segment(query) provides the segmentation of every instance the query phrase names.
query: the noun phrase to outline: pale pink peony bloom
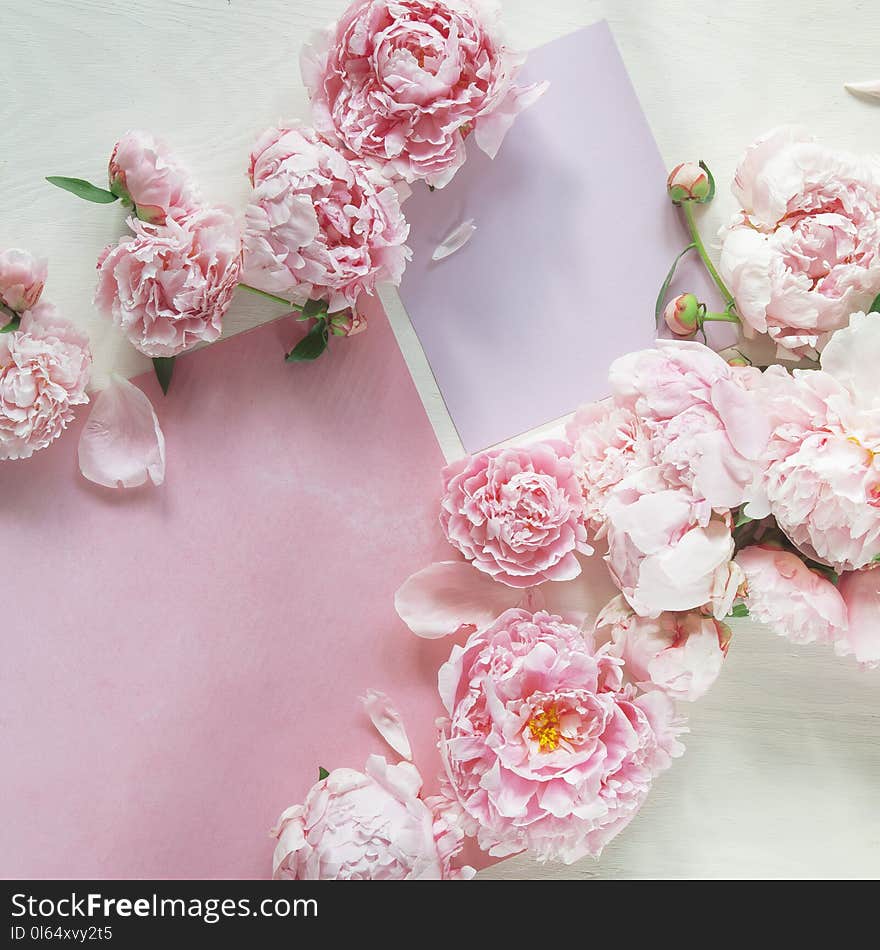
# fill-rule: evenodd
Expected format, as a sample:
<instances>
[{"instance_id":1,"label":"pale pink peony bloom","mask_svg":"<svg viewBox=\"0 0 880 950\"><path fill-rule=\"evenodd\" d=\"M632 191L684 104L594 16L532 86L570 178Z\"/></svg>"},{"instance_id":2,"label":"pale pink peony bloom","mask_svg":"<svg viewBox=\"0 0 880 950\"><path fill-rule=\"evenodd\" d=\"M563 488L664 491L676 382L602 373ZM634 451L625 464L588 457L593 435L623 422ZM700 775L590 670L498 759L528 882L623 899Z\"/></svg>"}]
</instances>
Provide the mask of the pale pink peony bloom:
<instances>
[{"instance_id":1,"label":"pale pink peony bloom","mask_svg":"<svg viewBox=\"0 0 880 950\"><path fill-rule=\"evenodd\" d=\"M638 416L651 441L651 454L663 486L683 489L692 499L698 524L706 524L713 510L736 508L746 500L757 473L757 461L765 447L770 429L761 408L761 396L750 388L747 377L706 346L692 341L660 341L655 348L631 353L613 362L609 374L615 404L628 408Z\"/></svg>"},{"instance_id":2,"label":"pale pink peony bloom","mask_svg":"<svg viewBox=\"0 0 880 950\"><path fill-rule=\"evenodd\" d=\"M19 330L0 336L0 460L25 459L47 446L62 434L74 417L74 407L87 403L86 387L89 380L92 360L87 338L59 316L51 304L42 303L22 315Z\"/></svg>"},{"instance_id":3,"label":"pale pink peony bloom","mask_svg":"<svg viewBox=\"0 0 880 950\"><path fill-rule=\"evenodd\" d=\"M836 652L840 655L854 655L857 661L870 667L880 665L880 569L874 569L847 573L841 577L838 589L846 605L848 622L847 630L835 642Z\"/></svg>"},{"instance_id":4,"label":"pale pink peony bloom","mask_svg":"<svg viewBox=\"0 0 880 950\"><path fill-rule=\"evenodd\" d=\"M98 261L98 285L94 302L123 329L133 346L149 357L173 357L200 342L212 342L220 336L223 317L231 302L241 271L241 246L238 228L231 214L221 208L203 208L178 220L170 218L160 227L129 219L134 235L104 249Z\"/></svg>"},{"instance_id":5,"label":"pale pink peony bloom","mask_svg":"<svg viewBox=\"0 0 880 950\"><path fill-rule=\"evenodd\" d=\"M96 397L87 421L81 432L78 450L78 458L81 472L86 479L106 487L132 488L145 484L148 480L157 486L163 484L165 473L165 440L155 412L149 399L143 391L124 378L114 377L108 386Z\"/></svg>"},{"instance_id":6,"label":"pale pink peony bloom","mask_svg":"<svg viewBox=\"0 0 880 950\"><path fill-rule=\"evenodd\" d=\"M684 611L707 607L718 620L727 616L732 599L729 581L733 575L730 563L734 554L734 542L727 519L714 517L704 526L694 523L692 505L681 490L663 490L645 493L618 490L608 503L608 552L606 562L614 580L633 609L642 616L655 617L666 611Z\"/></svg>"},{"instance_id":7,"label":"pale pink peony bloom","mask_svg":"<svg viewBox=\"0 0 880 950\"><path fill-rule=\"evenodd\" d=\"M256 190L247 210L244 235L245 281L272 293L285 295L301 306L308 299L327 299L331 313L355 305L361 293L372 294L378 282L398 284L411 253L405 244L409 229L401 210L402 192L378 172L321 140L312 130L295 124L266 131L252 152L250 174Z\"/></svg>"},{"instance_id":8,"label":"pale pink peony bloom","mask_svg":"<svg viewBox=\"0 0 880 950\"><path fill-rule=\"evenodd\" d=\"M566 436L574 449L571 458L584 500L584 518L590 530L600 539L605 533L605 506L610 493L630 474L651 464L650 440L638 417L631 409L619 406L610 400L580 406L566 427Z\"/></svg>"},{"instance_id":9,"label":"pale pink peony bloom","mask_svg":"<svg viewBox=\"0 0 880 950\"><path fill-rule=\"evenodd\" d=\"M746 335L768 334L787 358L813 357L823 348L831 333L846 325L852 312L866 309L880 291L880 161L875 157L861 158L818 145L798 129L786 127L773 131L749 148L737 171L733 190L743 209L722 233L721 272L734 296Z\"/></svg>"},{"instance_id":10,"label":"pale pink peony bloom","mask_svg":"<svg viewBox=\"0 0 880 950\"><path fill-rule=\"evenodd\" d=\"M40 299L47 276L47 260L36 258L27 251L13 248L0 251L0 303L17 314L34 308ZM7 324L10 318L0 312L0 328Z\"/></svg>"},{"instance_id":11,"label":"pale pink peony bloom","mask_svg":"<svg viewBox=\"0 0 880 950\"><path fill-rule=\"evenodd\" d=\"M497 37L497 5L477 0L354 0L339 21L304 48L301 58L302 77L311 97L313 120L318 132L340 142L355 154L377 163L410 182L420 178L439 188L446 184L465 160L464 138L472 131L477 145L493 158L517 114L545 92L546 83L517 88L513 83L526 56L507 49Z\"/></svg>"},{"instance_id":12,"label":"pale pink peony bloom","mask_svg":"<svg viewBox=\"0 0 880 950\"><path fill-rule=\"evenodd\" d=\"M705 695L719 676L731 637L730 629L724 624L697 611L682 613L667 612L654 619L640 617L629 606L623 597L616 597L603 611L596 622L595 635L599 642L610 642L610 653L624 660L624 673L643 688L656 687L675 700L694 701Z\"/></svg>"},{"instance_id":13,"label":"pale pink peony bloom","mask_svg":"<svg viewBox=\"0 0 880 950\"><path fill-rule=\"evenodd\" d=\"M453 463L443 470L444 496L441 503L440 521L448 540L477 568L510 587L529 587L549 580L564 581L578 576L582 570L575 553L591 554L593 549L588 545L580 488L564 443L546 442L526 447L489 450Z\"/></svg>"},{"instance_id":14,"label":"pale pink peony bloom","mask_svg":"<svg viewBox=\"0 0 880 950\"><path fill-rule=\"evenodd\" d=\"M880 364L880 314L853 314L849 327L836 332L822 354L822 369L787 373L778 366L766 370L763 383L767 408L774 420L774 429L763 459L764 475L747 513L760 518L771 512L781 528L803 553L844 572L865 567L880 555L880 389L877 384L877 368Z\"/></svg>"},{"instance_id":15,"label":"pale pink peony bloom","mask_svg":"<svg viewBox=\"0 0 880 950\"><path fill-rule=\"evenodd\" d=\"M198 191L188 174L170 154L164 145L148 133L135 130L126 133L115 145L109 163L108 174L111 191L122 199L133 203L140 219L155 224L164 224L167 217L180 218L196 210L201 202Z\"/></svg>"},{"instance_id":16,"label":"pale pink peony bloom","mask_svg":"<svg viewBox=\"0 0 880 950\"><path fill-rule=\"evenodd\" d=\"M439 691L450 718L441 722L440 748L446 772L442 795L451 821L459 821L467 834L477 834L479 846L497 858L528 849L540 860L559 859L569 864L587 855L598 857L605 845L630 822L647 797L653 778L684 751L678 737L685 729L669 698L659 691L639 694L634 686L622 686L621 661L602 650L597 653L576 628L547 613L513 609L503 614L491 627L471 635L463 647L455 646L439 674Z\"/></svg>"},{"instance_id":17,"label":"pale pink peony bloom","mask_svg":"<svg viewBox=\"0 0 880 950\"><path fill-rule=\"evenodd\" d=\"M832 643L843 635L848 625L846 605L839 591L831 581L808 567L797 555L780 549L755 545L740 551L736 559L745 576L745 603L753 619L769 625L779 634L796 643Z\"/></svg>"},{"instance_id":18,"label":"pale pink peony bloom","mask_svg":"<svg viewBox=\"0 0 880 950\"><path fill-rule=\"evenodd\" d=\"M473 868L452 868L452 860L462 847L463 833L447 824L442 816L434 814L419 795L423 781L417 769L409 761L390 766L382 756L369 756L364 773L347 768L336 769L312 787L304 804L292 806L283 813L273 833L277 839L273 861L273 878L293 880L448 880L472 878Z\"/></svg>"}]
</instances>

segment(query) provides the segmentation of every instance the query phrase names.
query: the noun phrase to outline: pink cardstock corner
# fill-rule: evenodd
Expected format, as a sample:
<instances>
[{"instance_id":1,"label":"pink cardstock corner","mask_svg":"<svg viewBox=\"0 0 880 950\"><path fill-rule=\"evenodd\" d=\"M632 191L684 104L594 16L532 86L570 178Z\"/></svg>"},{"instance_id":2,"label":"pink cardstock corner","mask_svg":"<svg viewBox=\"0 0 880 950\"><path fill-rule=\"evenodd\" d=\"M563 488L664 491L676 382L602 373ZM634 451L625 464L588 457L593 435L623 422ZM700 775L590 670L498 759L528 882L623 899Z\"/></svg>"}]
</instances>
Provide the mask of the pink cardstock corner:
<instances>
[{"instance_id":1,"label":"pink cardstock corner","mask_svg":"<svg viewBox=\"0 0 880 950\"><path fill-rule=\"evenodd\" d=\"M419 641L394 613L393 593L409 574L450 553L436 521L443 457L380 305L374 305L369 332L352 340L332 340L329 354L311 365L286 365L282 357L300 331L287 319L180 358L166 400L150 376L137 380L156 405L167 441L167 480L163 486L116 492L87 483L78 472L75 447L87 410L57 443L27 461L0 463L0 515L5 556L0 741L3 771L0 871L6 878L266 878L271 872L271 828L284 808L302 799L322 768L361 767L371 752L397 760L369 723L359 699L370 686L388 693L403 712L417 764L433 790L439 769L434 719L442 713L435 677L452 644Z\"/></svg>"}]
</instances>

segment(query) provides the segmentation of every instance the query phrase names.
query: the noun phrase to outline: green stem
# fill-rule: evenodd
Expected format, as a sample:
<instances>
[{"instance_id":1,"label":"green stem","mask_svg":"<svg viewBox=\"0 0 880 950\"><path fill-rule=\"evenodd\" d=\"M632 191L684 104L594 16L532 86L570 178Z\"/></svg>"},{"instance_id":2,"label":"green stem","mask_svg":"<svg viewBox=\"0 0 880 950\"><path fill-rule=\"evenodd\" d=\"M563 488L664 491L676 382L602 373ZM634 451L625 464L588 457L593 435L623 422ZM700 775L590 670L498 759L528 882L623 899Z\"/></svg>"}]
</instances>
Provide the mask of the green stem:
<instances>
[{"instance_id":1,"label":"green stem","mask_svg":"<svg viewBox=\"0 0 880 950\"><path fill-rule=\"evenodd\" d=\"M286 299L259 289L245 283L239 283L238 287L260 296L274 301L284 306L290 310L294 310L298 312L302 312L302 307L294 304Z\"/></svg>"},{"instance_id":2,"label":"green stem","mask_svg":"<svg viewBox=\"0 0 880 950\"><path fill-rule=\"evenodd\" d=\"M726 305L731 308L735 303L734 298L726 286L720 275L709 257L695 222L693 211L693 202L687 201L681 203L692 240L704 265L721 293Z\"/></svg>"},{"instance_id":3,"label":"green stem","mask_svg":"<svg viewBox=\"0 0 880 950\"><path fill-rule=\"evenodd\" d=\"M701 316L701 322L707 322L711 321L722 322L739 323L741 322L739 317L729 312L721 313L717 313L707 312Z\"/></svg>"}]
</instances>

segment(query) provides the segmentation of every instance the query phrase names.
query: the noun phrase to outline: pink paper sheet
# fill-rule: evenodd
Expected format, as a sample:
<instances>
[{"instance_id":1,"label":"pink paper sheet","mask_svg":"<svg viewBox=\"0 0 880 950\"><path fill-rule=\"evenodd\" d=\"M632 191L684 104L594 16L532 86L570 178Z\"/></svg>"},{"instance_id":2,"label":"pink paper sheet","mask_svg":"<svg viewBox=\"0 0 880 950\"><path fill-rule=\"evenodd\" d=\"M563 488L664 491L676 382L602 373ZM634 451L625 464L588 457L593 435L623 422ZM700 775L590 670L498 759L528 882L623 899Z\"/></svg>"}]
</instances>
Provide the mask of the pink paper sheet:
<instances>
[{"instance_id":1,"label":"pink paper sheet","mask_svg":"<svg viewBox=\"0 0 880 950\"><path fill-rule=\"evenodd\" d=\"M361 767L371 751L393 756L363 714L359 698L369 686L388 692L403 710L417 763L431 786L439 769L433 721L441 713L435 673L452 645L418 641L393 612L393 592L410 573L449 553L436 522L442 455L384 315L375 305L367 335L333 344L329 354L313 365L286 365L281 358L298 332L288 319L181 358L166 401L151 378L139 379L158 409L169 447L166 485L123 493L99 488L81 479L76 464L77 438L87 412L59 442L26 462L0 463L0 513L4 554L3 669L0 685L0 753L3 765L0 873L14 878L264 878L272 871L269 830L284 807L302 799L321 767Z\"/></svg>"},{"instance_id":2,"label":"pink paper sheet","mask_svg":"<svg viewBox=\"0 0 880 950\"><path fill-rule=\"evenodd\" d=\"M474 452L569 413L580 403L607 395L607 368L616 357L654 342L654 302L675 255L689 242L679 216L666 197L666 170L607 24L601 22L532 51L522 72L522 83L547 79L552 83L544 97L518 117L494 162L468 142L468 161L446 188L432 192L417 184L405 207L414 257L405 274L400 293L466 450ZM685 260L672 292L692 291L714 307L718 297L697 260ZM473 217L477 230L465 247L441 262L430 261L436 246L458 225Z\"/></svg>"}]
</instances>

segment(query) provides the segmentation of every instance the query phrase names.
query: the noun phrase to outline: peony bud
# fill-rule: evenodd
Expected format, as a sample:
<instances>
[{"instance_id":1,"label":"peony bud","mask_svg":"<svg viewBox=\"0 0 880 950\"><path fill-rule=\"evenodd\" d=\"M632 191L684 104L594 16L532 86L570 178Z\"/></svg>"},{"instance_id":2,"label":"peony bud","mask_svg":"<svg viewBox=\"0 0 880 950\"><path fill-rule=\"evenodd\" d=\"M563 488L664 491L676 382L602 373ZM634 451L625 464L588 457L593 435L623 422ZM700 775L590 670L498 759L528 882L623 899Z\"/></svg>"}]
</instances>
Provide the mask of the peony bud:
<instances>
[{"instance_id":1,"label":"peony bud","mask_svg":"<svg viewBox=\"0 0 880 950\"><path fill-rule=\"evenodd\" d=\"M684 201L692 201L703 203L710 201L714 195L714 183L707 167L701 163L686 162L678 165L670 173L667 182L667 187L669 195L674 204L680 204Z\"/></svg>"},{"instance_id":2,"label":"peony bud","mask_svg":"<svg viewBox=\"0 0 880 950\"><path fill-rule=\"evenodd\" d=\"M329 326L331 334L341 337L350 337L358 334L367 329L367 318L355 308L350 307L341 311L328 315Z\"/></svg>"},{"instance_id":3,"label":"peony bud","mask_svg":"<svg viewBox=\"0 0 880 950\"><path fill-rule=\"evenodd\" d=\"M700 305L695 295L687 293L678 296L667 305L664 312L665 321L669 329L678 336L691 336L696 332L699 326Z\"/></svg>"},{"instance_id":4,"label":"peony bud","mask_svg":"<svg viewBox=\"0 0 880 950\"><path fill-rule=\"evenodd\" d=\"M43 259L37 259L28 252L14 248L0 251L0 303L15 313L20 314L35 307L40 298L47 275L47 262ZM7 322L8 315L0 314L0 326Z\"/></svg>"}]
</instances>

